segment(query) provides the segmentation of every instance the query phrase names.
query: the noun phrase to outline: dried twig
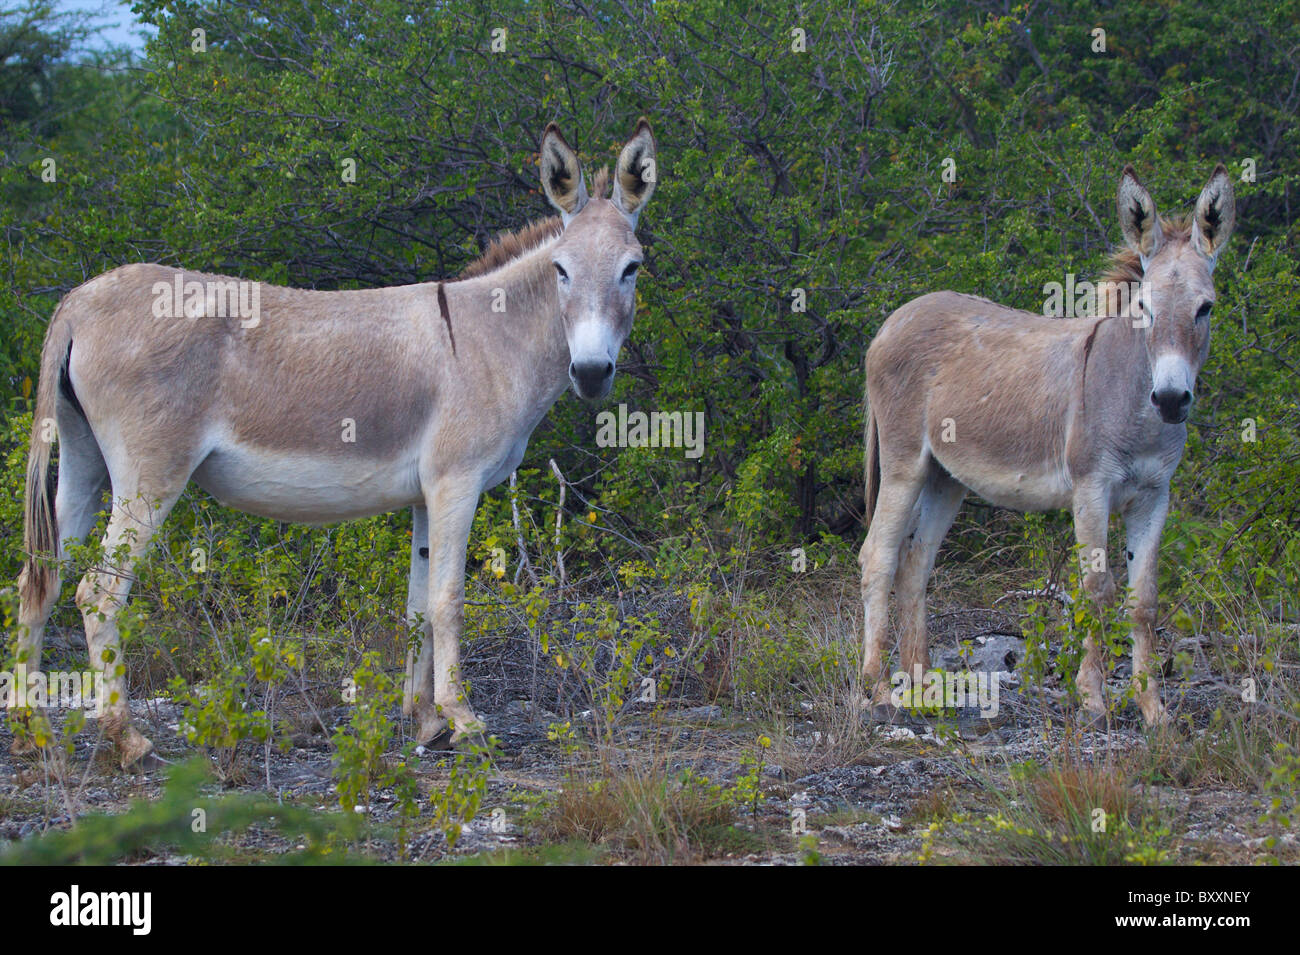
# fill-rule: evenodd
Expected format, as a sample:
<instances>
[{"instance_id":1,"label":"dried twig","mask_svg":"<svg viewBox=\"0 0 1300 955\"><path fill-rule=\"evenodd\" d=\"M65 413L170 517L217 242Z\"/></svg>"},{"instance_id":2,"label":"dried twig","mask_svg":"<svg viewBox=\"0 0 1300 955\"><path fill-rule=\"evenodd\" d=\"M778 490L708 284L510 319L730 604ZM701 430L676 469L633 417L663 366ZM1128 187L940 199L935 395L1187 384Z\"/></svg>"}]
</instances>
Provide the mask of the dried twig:
<instances>
[{"instance_id":1,"label":"dried twig","mask_svg":"<svg viewBox=\"0 0 1300 955\"><path fill-rule=\"evenodd\" d=\"M518 584L521 573L526 571L532 584L536 586L538 582L538 578L530 562L526 549L522 531L517 492L517 471L512 471L509 482L511 507L513 524L516 532L516 541L519 558L519 564L514 577L514 582Z\"/></svg>"},{"instance_id":2,"label":"dried twig","mask_svg":"<svg viewBox=\"0 0 1300 955\"><path fill-rule=\"evenodd\" d=\"M550 466L558 481L560 490L556 514L554 545L559 584L563 587L567 581L561 544L561 534L564 502L565 503L567 483L553 457L549 462Z\"/></svg>"},{"instance_id":3,"label":"dried twig","mask_svg":"<svg viewBox=\"0 0 1300 955\"><path fill-rule=\"evenodd\" d=\"M994 601L994 607L1006 600L1019 598L1038 599L1051 599L1061 603L1064 607L1073 604L1073 598L1062 586L1050 581L1044 588L1037 590L1016 590L1007 592L1001 597Z\"/></svg>"}]
</instances>

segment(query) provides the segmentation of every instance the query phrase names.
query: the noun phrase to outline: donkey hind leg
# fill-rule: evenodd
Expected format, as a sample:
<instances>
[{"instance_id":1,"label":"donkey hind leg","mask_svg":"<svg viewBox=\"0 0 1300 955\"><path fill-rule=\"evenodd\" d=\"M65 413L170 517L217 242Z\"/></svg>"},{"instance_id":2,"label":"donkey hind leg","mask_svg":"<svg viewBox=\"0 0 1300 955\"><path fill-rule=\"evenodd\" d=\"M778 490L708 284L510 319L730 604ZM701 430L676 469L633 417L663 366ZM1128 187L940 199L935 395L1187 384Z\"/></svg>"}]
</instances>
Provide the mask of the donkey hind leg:
<instances>
[{"instance_id":1,"label":"donkey hind leg","mask_svg":"<svg viewBox=\"0 0 1300 955\"><path fill-rule=\"evenodd\" d=\"M1133 650L1133 689L1136 700L1148 725L1159 726L1168 724L1170 720L1161 700L1158 678L1158 667L1152 664L1151 656L1155 637L1155 624L1157 613L1157 561L1159 544L1168 508L1168 489L1135 500L1124 513L1129 559L1129 609Z\"/></svg>"},{"instance_id":2,"label":"donkey hind leg","mask_svg":"<svg viewBox=\"0 0 1300 955\"><path fill-rule=\"evenodd\" d=\"M890 688L884 661L886 636L888 631L888 600L898 566L900 545L911 524L916 503L926 477L925 470L915 475L893 469L886 473L882 467L881 483L876 506L865 542L859 556L862 567L861 589L864 611L864 655L860 691L867 702L876 706L889 703Z\"/></svg>"},{"instance_id":3,"label":"donkey hind leg","mask_svg":"<svg viewBox=\"0 0 1300 955\"><path fill-rule=\"evenodd\" d=\"M104 550L99 567L91 570L82 579L76 591L77 604L82 610L91 665L103 681L100 689L101 725L105 733L116 745L122 769L129 768L151 752L154 744L132 725L117 617L127 600L133 581L133 570L179 497L179 489L160 498L140 491L128 496L117 497L115 487L113 504L103 544Z\"/></svg>"},{"instance_id":4,"label":"donkey hind leg","mask_svg":"<svg viewBox=\"0 0 1300 955\"><path fill-rule=\"evenodd\" d=\"M965 487L953 478L937 462L932 464L927 481L914 509L914 527L900 548L900 563L895 580L895 592L900 632L900 661L902 671L913 679L918 671L924 674L930 667L926 614L926 589L938 551L959 509L966 492Z\"/></svg>"},{"instance_id":5,"label":"donkey hind leg","mask_svg":"<svg viewBox=\"0 0 1300 955\"><path fill-rule=\"evenodd\" d=\"M1114 602L1116 587L1113 576L1106 564L1106 549L1109 515L1109 500L1106 491L1087 485L1078 485L1075 492L1073 512L1084 590L1092 601L1098 617L1102 620ZM1104 676L1099 645L1094 634L1089 632L1083 640L1084 656L1075 683L1084 709L1090 716L1089 722L1099 723L1105 720Z\"/></svg>"},{"instance_id":6,"label":"donkey hind leg","mask_svg":"<svg viewBox=\"0 0 1300 955\"><path fill-rule=\"evenodd\" d=\"M430 559L427 509L421 505L412 508L412 545L406 609L406 623L415 632L407 652L402 711L405 716L415 716L419 711L418 702L433 700L432 672L433 646L428 597ZM444 733L447 724L445 719L432 712L421 735L426 742Z\"/></svg>"},{"instance_id":7,"label":"donkey hind leg","mask_svg":"<svg viewBox=\"0 0 1300 955\"><path fill-rule=\"evenodd\" d=\"M59 433L59 454L55 506L58 546L54 581L39 602L30 604L24 599L20 604L17 643L17 662L26 664L29 673L40 669L45 626L58 598L62 580L62 566L66 542L80 543L93 527L107 481L107 469L98 447L83 418L60 410L58 419ZM16 755L35 750L35 741L25 734L16 734L10 750ZM19 586L20 593L26 593L26 587Z\"/></svg>"}]
</instances>

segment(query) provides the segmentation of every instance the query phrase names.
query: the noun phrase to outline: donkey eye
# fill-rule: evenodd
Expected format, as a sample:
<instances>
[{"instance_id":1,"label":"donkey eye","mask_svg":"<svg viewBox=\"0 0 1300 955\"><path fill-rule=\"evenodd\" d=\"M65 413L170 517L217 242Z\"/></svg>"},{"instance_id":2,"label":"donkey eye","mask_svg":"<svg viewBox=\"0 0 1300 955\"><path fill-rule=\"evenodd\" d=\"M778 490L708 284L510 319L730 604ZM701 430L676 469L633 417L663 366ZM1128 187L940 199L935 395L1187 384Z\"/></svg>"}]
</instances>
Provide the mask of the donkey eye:
<instances>
[{"instance_id":1,"label":"donkey eye","mask_svg":"<svg viewBox=\"0 0 1300 955\"><path fill-rule=\"evenodd\" d=\"M640 264L639 262L631 262L624 270L621 277L621 281L629 281L636 275Z\"/></svg>"},{"instance_id":2,"label":"donkey eye","mask_svg":"<svg viewBox=\"0 0 1300 955\"><path fill-rule=\"evenodd\" d=\"M1196 318L1198 321L1207 319L1210 315L1212 307L1212 303L1207 301L1201 305L1196 314Z\"/></svg>"},{"instance_id":3,"label":"donkey eye","mask_svg":"<svg viewBox=\"0 0 1300 955\"><path fill-rule=\"evenodd\" d=\"M564 268L558 263L553 263L555 269L558 277L561 281L568 282L569 278L568 274Z\"/></svg>"}]
</instances>

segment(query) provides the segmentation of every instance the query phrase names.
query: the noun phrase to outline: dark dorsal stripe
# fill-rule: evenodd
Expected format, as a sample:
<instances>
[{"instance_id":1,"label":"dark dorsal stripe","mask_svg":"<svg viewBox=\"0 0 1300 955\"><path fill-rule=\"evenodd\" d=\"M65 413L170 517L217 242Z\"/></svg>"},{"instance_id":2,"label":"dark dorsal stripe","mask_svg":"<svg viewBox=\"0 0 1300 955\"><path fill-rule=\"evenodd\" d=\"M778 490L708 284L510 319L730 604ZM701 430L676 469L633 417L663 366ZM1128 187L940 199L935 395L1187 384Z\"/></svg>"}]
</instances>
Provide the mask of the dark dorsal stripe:
<instances>
[{"instance_id":1,"label":"dark dorsal stripe","mask_svg":"<svg viewBox=\"0 0 1300 955\"><path fill-rule=\"evenodd\" d=\"M1086 407L1086 377L1088 362L1101 321L1099 319L1094 325L1087 337L1084 344L1082 365L1080 398L1081 408Z\"/></svg>"},{"instance_id":2,"label":"dark dorsal stripe","mask_svg":"<svg viewBox=\"0 0 1300 955\"><path fill-rule=\"evenodd\" d=\"M438 306L441 315L445 323L449 337L453 354L457 354L447 300L445 293L444 283L438 282L436 291Z\"/></svg>"}]
</instances>

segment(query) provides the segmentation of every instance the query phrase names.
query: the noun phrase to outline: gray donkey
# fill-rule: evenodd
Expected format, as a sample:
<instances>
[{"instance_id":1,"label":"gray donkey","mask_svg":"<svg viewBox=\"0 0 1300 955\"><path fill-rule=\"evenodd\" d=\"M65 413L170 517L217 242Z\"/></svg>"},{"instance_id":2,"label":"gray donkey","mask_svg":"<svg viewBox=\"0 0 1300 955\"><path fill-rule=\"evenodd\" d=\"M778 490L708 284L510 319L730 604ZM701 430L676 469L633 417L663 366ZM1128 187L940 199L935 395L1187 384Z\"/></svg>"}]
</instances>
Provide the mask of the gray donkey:
<instances>
[{"instance_id":1,"label":"gray donkey","mask_svg":"<svg viewBox=\"0 0 1300 955\"><path fill-rule=\"evenodd\" d=\"M104 675L104 727L125 768L149 754L153 744L131 725L116 617L132 586L132 571L190 479L223 503L253 514L318 525L412 506L414 515L407 616L421 623L422 639L409 658L403 709L417 718L419 743L460 742L484 729L465 697L459 667L467 541L479 496L517 468L531 432L569 384L585 399L602 398L610 389L619 352L632 324L641 247L634 234L637 218L656 187L655 141L643 118L619 155L610 199L604 171L590 196L575 154L552 123L541 142L541 185L560 215L502 238L456 281L357 291L307 291L248 283L155 265L130 265L102 274L65 295L53 316L44 342L27 476L25 534L28 559L20 578L19 659L39 668L43 629L58 596L65 544L90 532L105 488L111 488L112 508L104 541L106 563L87 574L77 588L92 665ZM57 490L52 501L48 478L52 439L59 443Z\"/></svg>"},{"instance_id":2,"label":"gray donkey","mask_svg":"<svg viewBox=\"0 0 1300 955\"><path fill-rule=\"evenodd\" d=\"M888 317L866 355L866 508L869 530L860 554L865 638L862 691L878 709L890 698L884 655L890 589L897 596L902 671L929 670L925 593L935 556L968 489L995 504L1023 511L1072 509L1087 594L1101 607L1113 603L1116 587L1105 558L1109 515L1119 511L1126 522L1134 692L1149 725L1167 721L1151 657L1157 609L1157 551L1168 508L1170 479L1182 456L1195 381L1208 353L1214 287L1211 274L1236 221L1233 191L1226 168L1219 164L1203 189L1191 219L1162 219L1131 166L1122 170L1117 209L1127 248L1115 253L1107 284L1136 283L1142 292L1123 308L1102 308L1097 318L1056 320L954 292L931 293L909 302ZM1089 635L1077 681L1084 708L1095 717L1104 714L1103 673L1097 641Z\"/></svg>"}]
</instances>

